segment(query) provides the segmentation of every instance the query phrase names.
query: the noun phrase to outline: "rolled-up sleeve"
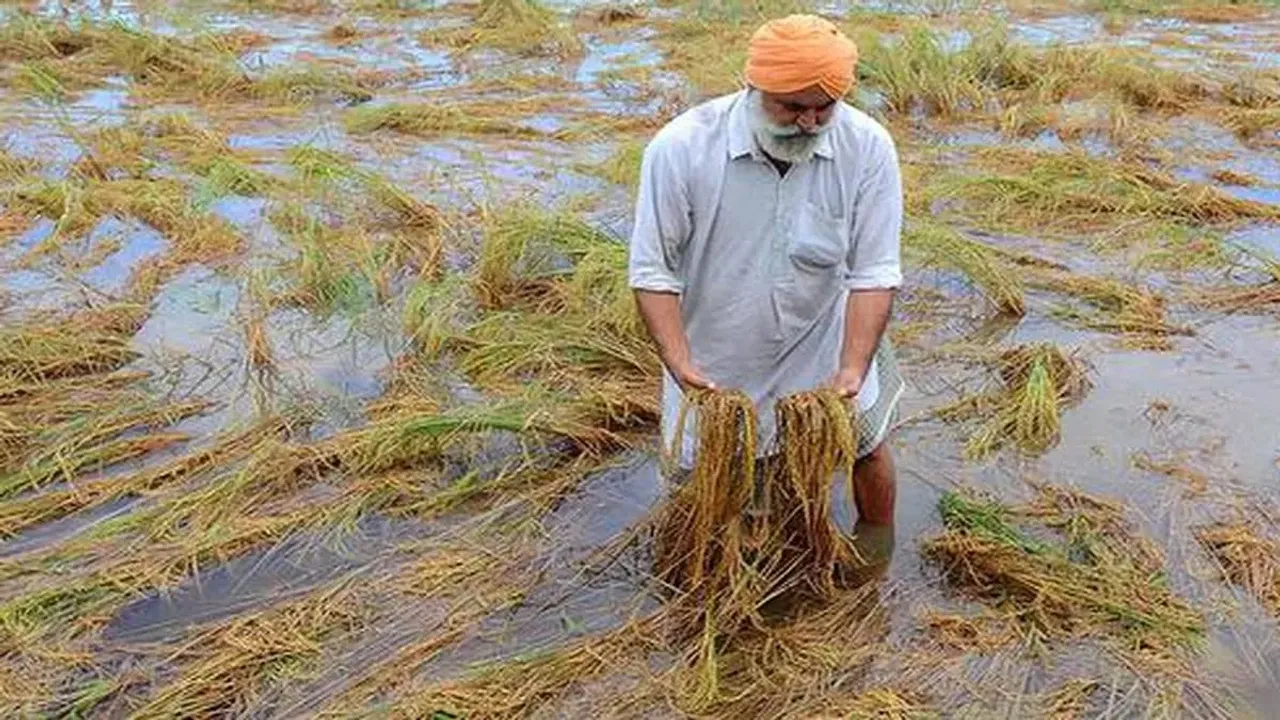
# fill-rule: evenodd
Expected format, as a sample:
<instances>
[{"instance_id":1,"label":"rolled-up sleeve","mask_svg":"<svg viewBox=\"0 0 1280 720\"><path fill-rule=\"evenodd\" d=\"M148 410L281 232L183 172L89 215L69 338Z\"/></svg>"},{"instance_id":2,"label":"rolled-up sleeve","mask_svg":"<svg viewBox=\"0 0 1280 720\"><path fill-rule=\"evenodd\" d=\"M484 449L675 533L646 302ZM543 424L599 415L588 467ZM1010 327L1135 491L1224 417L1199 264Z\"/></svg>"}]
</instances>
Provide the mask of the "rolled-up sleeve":
<instances>
[{"instance_id":1,"label":"rolled-up sleeve","mask_svg":"<svg viewBox=\"0 0 1280 720\"><path fill-rule=\"evenodd\" d=\"M845 288L853 290L885 289L901 287L902 282L900 251L900 240L903 212L903 197L898 156L892 138L886 131L871 134L867 153L869 161L859 183L853 212L852 235L844 276Z\"/></svg>"},{"instance_id":2,"label":"rolled-up sleeve","mask_svg":"<svg viewBox=\"0 0 1280 720\"><path fill-rule=\"evenodd\" d=\"M646 147L642 162L634 225L629 252L629 283L633 289L680 294L685 287L681 277L681 256L688 241L692 226L686 173L682 169L679 148L670 138L660 135Z\"/></svg>"}]
</instances>

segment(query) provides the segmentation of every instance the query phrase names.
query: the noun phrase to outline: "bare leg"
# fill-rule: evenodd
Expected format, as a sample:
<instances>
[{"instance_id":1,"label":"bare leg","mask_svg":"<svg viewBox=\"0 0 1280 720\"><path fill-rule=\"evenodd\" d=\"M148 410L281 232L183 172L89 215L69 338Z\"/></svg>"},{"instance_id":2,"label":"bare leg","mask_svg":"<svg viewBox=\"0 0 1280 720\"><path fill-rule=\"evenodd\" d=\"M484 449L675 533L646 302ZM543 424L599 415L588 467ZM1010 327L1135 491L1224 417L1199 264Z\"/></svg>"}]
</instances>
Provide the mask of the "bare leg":
<instances>
[{"instance_id":1,"label":"bare leg","mask_svg":"<svg viewBox=\"0 0 1280 720\"><path fill-rule=\"evenodd\" d=\"M882 525L893 525L896 493L896 475L893 460L886 442L881 444L867 456L858 460L854 468L854 492L859 524Z\"/></svg>"}]
</instances>

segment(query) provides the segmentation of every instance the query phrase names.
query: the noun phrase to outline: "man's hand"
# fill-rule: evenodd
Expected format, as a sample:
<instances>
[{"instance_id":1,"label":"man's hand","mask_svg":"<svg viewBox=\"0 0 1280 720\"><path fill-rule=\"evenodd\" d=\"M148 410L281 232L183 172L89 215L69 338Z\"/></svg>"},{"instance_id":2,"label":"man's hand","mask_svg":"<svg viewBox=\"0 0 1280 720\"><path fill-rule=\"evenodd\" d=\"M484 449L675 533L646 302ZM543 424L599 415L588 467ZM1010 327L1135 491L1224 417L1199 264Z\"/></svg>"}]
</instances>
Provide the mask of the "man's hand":
<instances>
[{"instance_id":1,"label":"man's hand","mask_svg":"<svg viewBox=\"0 0 1280 720\"><path fill-rule=\"evenodd\" d=\"M715 390L716 386L696 369L689 361L673 365L667 365L674 378L684 392L698 389Z\"/></svg>"},{"instance_id":2,"label":"man's hand","mask_svg":"<svg viewBox=\"0 0 1280 720\"><path fill-rule=\"evenodd\" d=\"M715 390L715 385L695 368L691 360L689 347L682 324L680 313L679 295L637 290L636 297L640 313L657 347L663 363L683 391L702 389Z\"/></svg>"},{"instance_id":3,"label":"man's hand","mask_svg":"<svg viewBox=\"0 0 1280 720\"><path fill-rule=\"evenodd\" d=\"M833 389L842 397L848 399L855 398L860 390L863 378L864 371L849 367L842 367L829 382L829 386Z\"/></svg>"}]
</instances>

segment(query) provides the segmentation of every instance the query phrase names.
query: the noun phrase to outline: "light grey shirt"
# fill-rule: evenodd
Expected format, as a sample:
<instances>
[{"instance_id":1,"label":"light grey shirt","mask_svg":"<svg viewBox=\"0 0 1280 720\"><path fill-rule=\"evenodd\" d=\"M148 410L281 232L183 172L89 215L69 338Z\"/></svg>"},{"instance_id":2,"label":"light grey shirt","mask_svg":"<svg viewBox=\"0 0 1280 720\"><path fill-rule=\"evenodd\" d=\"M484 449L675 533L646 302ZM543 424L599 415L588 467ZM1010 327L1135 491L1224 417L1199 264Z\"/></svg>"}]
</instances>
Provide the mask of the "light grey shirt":
<instances>
[{"instance_id":1,"label":"light grey shirt","mask_svg":"<svg viewBox=\"0 0 1280 720\"><path fill-rule=\"evenodd\" d=\"M900 237L903 207L897 151L889 133L871 117L840 102L812 161L792 166L784 178L764 155L750 129L745 91L707 102L680 115L658 133L644 153L630 253L629 278L631 288L680 294L681 314L695 367L719 387L741 389L753 399L760 417L759 447L764 454L775 437L773 402L791 393L820 387L837 372L843 339L845 301L850 290L900 287ZM669 373L664 372L662 424L664 442L670 447L683 394ZM859 407L869 409L878 396L874 362L859 393ZM691 466L697 421L691 412L680 454L683 466Z\"/></svg>"}]
</instances>

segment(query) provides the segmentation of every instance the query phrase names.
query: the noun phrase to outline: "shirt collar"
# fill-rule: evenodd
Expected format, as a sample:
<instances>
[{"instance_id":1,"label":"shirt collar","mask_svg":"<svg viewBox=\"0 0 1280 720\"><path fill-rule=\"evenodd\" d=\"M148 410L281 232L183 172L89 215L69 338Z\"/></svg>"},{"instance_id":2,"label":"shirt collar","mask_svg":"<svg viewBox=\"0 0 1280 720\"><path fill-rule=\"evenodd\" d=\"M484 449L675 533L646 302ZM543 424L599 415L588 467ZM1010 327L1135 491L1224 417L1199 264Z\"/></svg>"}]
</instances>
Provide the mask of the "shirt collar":
<instances>
[{"instance_id":1,"label":"shirt collar","mask_svg":"<svg viewBox=\"0 0 1280 720\"><path fill-rule=\"evenodd\" d=\"M758 160L764 160L764 155L750 129L748 113L747 90L740 91L731 108L729 122L728 151L730 159L736 159L749 155ZM820 136L815 152L816 156L828 159L834 158L834 150L831 139L832 131L828 130ZM837 106L835 115L840 114L844 109ZM834 122L838 119L833 116L829 122Z\"/></svg>"}]
</instances>

